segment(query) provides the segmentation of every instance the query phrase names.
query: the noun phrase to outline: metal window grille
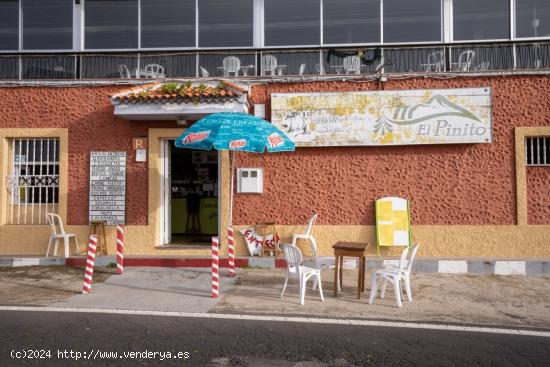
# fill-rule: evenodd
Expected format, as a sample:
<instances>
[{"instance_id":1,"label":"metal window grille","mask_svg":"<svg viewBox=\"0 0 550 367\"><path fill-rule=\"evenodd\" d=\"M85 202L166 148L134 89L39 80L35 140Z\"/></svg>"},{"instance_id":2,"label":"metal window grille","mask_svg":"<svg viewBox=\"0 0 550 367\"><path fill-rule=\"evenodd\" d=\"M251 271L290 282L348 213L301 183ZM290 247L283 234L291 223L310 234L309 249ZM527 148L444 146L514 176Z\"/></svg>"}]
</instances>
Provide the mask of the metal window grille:
<instances>
[{"instance_id":1,"label":"metal window grille","mask_svg":"<svg viewBox=\"0 0 550 367\"><path fill-rule=\"evenodd\" d=\"M47 224L47 213L58 213L59 185L59 139L46 139L26 138L24 139L11 139L10 146L11 176L8 176L8 202L6 219L8 224Z\"/></svg>"},{"instance_id":2,"label":"metal window grille","mask_svg":"<svg viewBox=\"0 0 550 367\"><path fill-rule=\"evenodd\" d=\"M550 136L546 137L527 137L525 146L526 148L526 162L527 166L550 166Z\"/></svg>"}]
</instances>

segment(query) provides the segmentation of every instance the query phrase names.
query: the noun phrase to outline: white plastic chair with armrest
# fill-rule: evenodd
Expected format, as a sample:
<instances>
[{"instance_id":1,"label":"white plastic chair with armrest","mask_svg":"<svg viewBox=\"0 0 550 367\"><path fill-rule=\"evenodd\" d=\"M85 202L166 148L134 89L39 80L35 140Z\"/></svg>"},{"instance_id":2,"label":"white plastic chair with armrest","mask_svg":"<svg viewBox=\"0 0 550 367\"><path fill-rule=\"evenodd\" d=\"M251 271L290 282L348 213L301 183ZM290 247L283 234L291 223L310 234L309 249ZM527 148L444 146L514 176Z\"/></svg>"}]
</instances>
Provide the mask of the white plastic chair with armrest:
<instances>
[{"instance_id":1,"label":"white plastic chair with armrest","mask_svg":"<svg viewBox=\"0 0 550 367\"><path fill-rule=\"evenodd\" d=\"M361 70L361 66L359 57L355 56L348 56L343 59L343 67L347 74L353 73L356 74L360 74Z\"/></svg>"},{"instance_id":2,"label":"white plastic chair with armrest","mask_svg":"<svg viewBox=\"0 0 550 367\"><path fill-rule=\"evenodd\" d=\"M146 77L151 78L164 78L165 76L165 71L164 67L158 64L147 64L144 69L145 75Z\"/></svg>"},{"instance_id":3,"label":"white plastic chair with armrest","mask_svg":"<svg viewBox=\"0 0 550 367\"><path fill-rule=\"evenodd\" d=\"M302 239L308 241L310 245L314 263L313 266L317 269L322 270L331 266L335 264L335 260L334 257L318 257L317 250L317 246L316 241L312 234L314 225L318 217L318 213L314 213L310 219L308 223L307 229L305 233L299 233L293 234L291 246L296 246L298 240ZM313 289L315 289L318 282L314 281ZM339 278L338 281L338 289L340 290Z\"/></svg>"},{"instance_id":4,"label":"white plastic chair with armrest","mask_svg":"<svg viewBox=\"0 0 550 367\"><path fill-rule=\"evenodd\" d=\"M400 258L398 267L395 269L381 269L377 270L372 273L371 290L369 300L369 304L372 304L377 294L378 290L378 282L380 279L384 281L383 290L385 291L386 284L387 280L391 282L394 288L395 295L396 301L398 307L402 307L402 299L403 299L401 287L401 281L405 267L406 262L406 258L409 251L409 247L405 247L402 253ZM380 294L382 299L384 295L384 291Z\"/></svg>"},{"instance_id":5,"label":"white plastic chair with armrest","mask_svg":"<svg viewBox=\"0 0 550 367\"><path fill-rule=\"evenodd\" d=\"M231 74L229 73L234 73L234 76L238 76L238 71L239 73L241 63L239 58L234 56L228 56L223 59L222 62L224 76L228 76Z\"/></svg>"},{"instance_id":6,"label":"white plastic chair with armrest","mask_svg":"<svg viewBox=\"0 0 550 367\"><path fill-rule=\"evenodd\" d=\"M125 64L119 64L118 67L120 78L125 79L130 79L131 77L131 75L128 66Z\"/></svg>"},{"instance_id":7,"label":"white plastic chair with armrest","mask_svg":"<svg viewBox=\"0 0 550 367\"><path fill-rule=\"evenodd\" d=\"M66 233L64 227L63 222L60 216L56 214L52 213L47 213L47 220L50 225L52 232L49 240L48 247L46 253L46 257L48 256L52 243L55 242L53 251L53 255L56 256L57 252L58 244L59 240L63 240L64 244L65 253L65 257L69 257L69 252L70 238L74 238L76 251L77 255L79 252L77 235L70 233Z\"/></svg>"},{"instance_id":8,"label":"white plastic chair with armrest","mask_svg":"<svg viewBox=\"0 0 550 367\"><path fill-rule=\"evenodd\" d=\"M306 64L304 63L302 63L299 68L299 76L302 76L304 73L306 69Z\"/></svg>"},{"instance_id":9,"label":"white plastic chair with armrest","mask_svg":"<svg viewBox=\"0 0 550 367\"><path fill-rule=\"evenodd\" d=\"M207 69L201 66L200 65L201 76L204 77L209 77L210 74L209 73Z\"/></svg>"},{"instance_id":10,"label":"white plastic chair with armrest","mask_svg":"<svg viewBox=\"0 0 550 367\"><path fill-rule=\"evenodd\" d=\"M276 57L272 55L263 55L262 58L262 67L263 75L268 75L269 72L271 75L275 75L277 67L278 62Z\"/></svg>"},{"instance_id":11,"label":"white plastic chair with armrest","mask_svg":"<svg viewBox=\"0 0 550 367\"><path fill-rule=\"evenodd\" d=\"M412 303L412 295L410 283L410 276L412 272L412 268L415 258L417 252L420 244L415 244L412 249L410 249L408 253L408 257L405 261L404 269L401 274L401 280L403 280L405 287L405 292L406 290L408 300ZM384 266L384 270L391 270L396 271L400 265L389 264ZM387 282L385 279L381 291L381 298L384 298Z\"/></svg>"},{"instance_id":12,"label":"white plastic chair with armrest","mask_svg":"<svg viewBox=\"0 0 550 367\"><path fill-rule=\"evenodd\" d=\"M423 64L426 66L426 72L432 72L430 71L438 72L442 72L444 69L444 52L442 51L434 51L429 54L427 58L427 64Z\"/></svg>"},{"instance_id":13,"label":"white plastic chair with armrest","mask_svg":"<svg viewBox=\"0 0 550 367\"><path fill-rule=\"evenodd\" d=\"M299 285L300 305L304 304L305 295L307 282L311 277L315 277L315 279L318 283L321 300L324 301L324 296L323 296L320 270L302 265L302 255L299 249L293 245L283 244L283 250L287 266L287 271L283 288L281 294L282 299L288 283L289 278L297 278L299 281Z\"/></svg>"},{"instance_id":14,"label":"white plastic chair with armrest","mask_svg":"<svg viewBox=\"0 0 550 367\"><path fill-rule=\"evenodd\" d=\"M475 51L473 50L466 50L462 52L461 52L458 58L458 71L467 71L472 70L472 67L475 56Z\"/></svg>"}]
</instances>

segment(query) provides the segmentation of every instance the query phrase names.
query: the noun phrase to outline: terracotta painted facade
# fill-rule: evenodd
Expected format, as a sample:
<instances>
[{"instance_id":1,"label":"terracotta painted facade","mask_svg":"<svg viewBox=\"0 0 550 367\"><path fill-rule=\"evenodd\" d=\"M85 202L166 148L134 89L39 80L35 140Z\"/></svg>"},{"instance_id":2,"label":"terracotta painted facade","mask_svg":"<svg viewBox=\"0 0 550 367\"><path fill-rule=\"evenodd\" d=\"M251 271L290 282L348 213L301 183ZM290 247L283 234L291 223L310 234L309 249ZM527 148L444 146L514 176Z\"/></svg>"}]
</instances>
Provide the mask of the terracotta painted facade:
<instances>
[{"instance_id":1,"label":"terracotta painted facade","mask_svg":"<svg viewBox=\"0 0 550 367\"><path fill-rule=\"evenodd\" d=\"M236 167L264 167L264 193L260 195L235 195L234 223L239 227L273 220L289 233L305 223L312 212L319 212L320 246L329 250L335 233L353 232L353 238L365 235L371 236L374 222L374 199L384 196L399 196L411 199L413 223L424 237L435 236L439 247L426 247L423 256L492 256L503 253L509 256L550 256L550 251L542 248L541 238L550 236L550 167L527 168L526 174L527 206L527 224L544 225L539 231L536 244L522 251L515 251L512 243L508 244L509 251L499 252L498 248L486 252L473 244L471 249L452 249L452 241L461 234L455 230L458 224L488 232L474 235L485 238L495 232L518 225L518 209L515 129L519 127L546 127L550 136L550 76L463 77L445 80L418 78L402 80L390 80L386 83L353 81L276 83L251 85L249 96L251 104L265 104L269 120L271 93L340 91L393 90L479 87L492 87L493 144L434 145L389 147L349 147L299 148L296 152L267 155L238 153ZM131 138L151 136L151 129L177 129L174 121L127 121L114 116L110 96L128 87L105 87L80 86L76 87L34 87L0 88L0 130L32 128L63 128L68 130L67 223L85 236L88 217L89 151L126 151L128 155L127 182L127 223L148 236L136 235L134 247L129 247L130 253L159 253L154 248L157 228L150 224L152 212L158 212L158 207L152 207L152 196L158 196L158 182L150 183L158 172L152 172L152 157L145 163L135 162ZM17 250L21 254L38 252L37 247ZM0 254L16 250L5 251L10 243L0 243ZM238 254L245 255L246 251L240 240ZM447 248L442 249L440 243L451 241ZM521 233L512 228L515 237L522 237ZM8 227L1 222L0 232Z\"/></svg>"},{"instance_id":2,"label":"terracotta painted facade","mask_svg":"<svg viewBox=\"0 0 550 367\"><path fill-rule=\"evenodd\" d=\"M235 203L236 223L246 224L273 219L282 224L303 223L311 211L319 213L318 223L336 225L350 224L367 225L374 223L374 199L385 196L399 196L412 199L413 224L434 225L508 225L516 223L515 168L514 128L522 126L550 126L550 77L494 77L490 78L460 78L440 81L420 78L400 81L389 81L383 85L385 90L492 87L493 144L438 145L390 147L300 148L296 153L265 156L239 154L239 166L266 167L267 183L262 196L237 195ZM365 83L324 82L301 84L274 84L254 88L251 97L254 103L264 103L269 111L269 97L271 93L374 90L381 87L377 82ZM536 176L529 171L529 219L534 224L550 224L548 193L550 168L539 168ZM259 212L250 208L270 208Z\"/></svg>"}]
</instances>

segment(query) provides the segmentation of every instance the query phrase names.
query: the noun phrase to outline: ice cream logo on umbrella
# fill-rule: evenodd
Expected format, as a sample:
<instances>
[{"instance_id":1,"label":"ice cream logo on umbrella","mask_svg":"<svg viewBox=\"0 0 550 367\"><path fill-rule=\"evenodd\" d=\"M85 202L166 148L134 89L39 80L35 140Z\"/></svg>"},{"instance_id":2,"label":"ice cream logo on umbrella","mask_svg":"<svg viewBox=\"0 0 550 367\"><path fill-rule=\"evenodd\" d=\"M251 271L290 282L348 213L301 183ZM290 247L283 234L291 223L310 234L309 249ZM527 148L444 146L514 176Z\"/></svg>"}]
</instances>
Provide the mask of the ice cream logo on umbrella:
<instances>
[{"instance_id":1,"label":"ice cream logo on umbrella","mask_svg":"<svg viewBox=\"0 0 550 367\"><path fill-rule=\"evenodd\" d=\"M209 134L210 134L210 130L206 131L204 131L195 133L191 133L184 138L182 142L182 144L190 144L202 141L208 138Z\"/></svg>"},{"instance_id":2,"label":"ice cream logo on umbrella","mask_svg":"<svg viewBox=\"0 0 550 367\"><path fill-rule=\"evenodd\" d=\"M245 147L247 143L246 139L241 139L237 140L231 140L229 144L230 149L236 149Z\"/></svg>"},{"instance_id":3,"label":"ice cream logo on umbrella","mask_svg":"<svg viewBox=\"0 0 550 367\"><path fill-rule=\"evenodd\" d=\"M284 140L283 140L282 136L275 132L270 135L269 134L268 140L271 147L276 147L280 146L284 144Z\"/></svg>"}]
</instances>

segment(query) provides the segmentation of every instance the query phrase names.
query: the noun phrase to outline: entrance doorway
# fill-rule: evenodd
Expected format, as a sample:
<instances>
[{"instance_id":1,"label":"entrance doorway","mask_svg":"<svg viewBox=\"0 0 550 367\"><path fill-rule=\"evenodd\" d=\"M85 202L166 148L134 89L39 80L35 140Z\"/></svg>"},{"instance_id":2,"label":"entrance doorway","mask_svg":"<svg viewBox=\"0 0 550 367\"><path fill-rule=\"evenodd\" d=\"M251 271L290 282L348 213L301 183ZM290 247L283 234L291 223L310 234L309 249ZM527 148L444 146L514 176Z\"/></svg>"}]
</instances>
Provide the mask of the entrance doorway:
<instances>
[{"instance_id":1,"label":"entrance doorway","mask_svg":"<svg viewBox=\"0 0 550 367\"><path fill-rule=\"evenodd\" d=\"M176 148L172 139L164 139L163 143L162 166L163 170L162 179L163 202L162 215L161 241L162 245L185 246L211 246L211 237L218 234L218 151L210 151Z\"/></svg>"}]
</instances>

